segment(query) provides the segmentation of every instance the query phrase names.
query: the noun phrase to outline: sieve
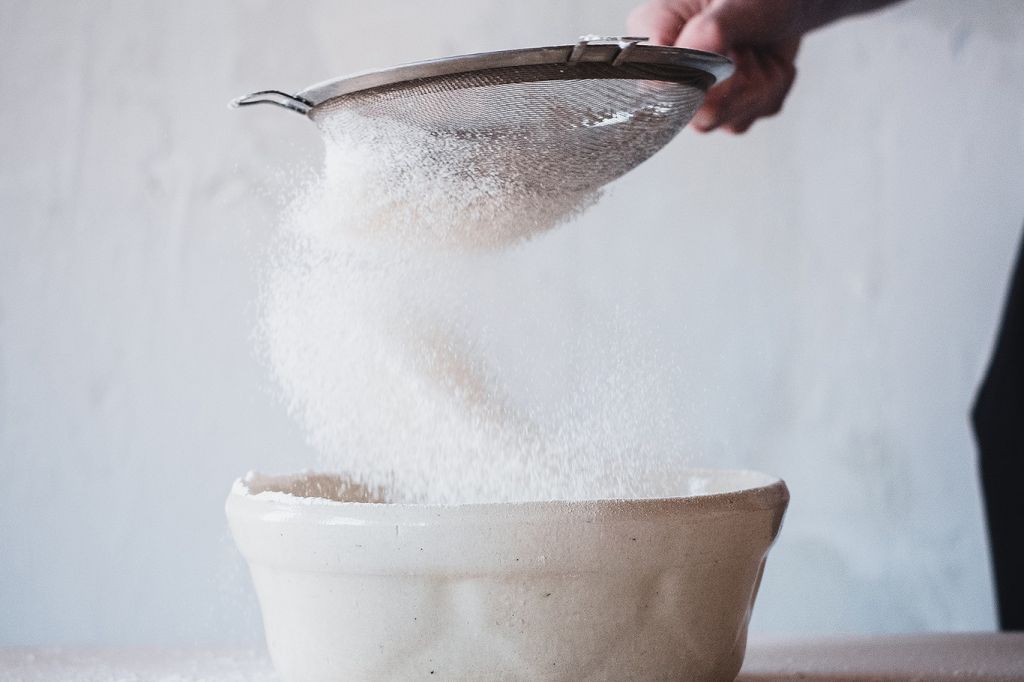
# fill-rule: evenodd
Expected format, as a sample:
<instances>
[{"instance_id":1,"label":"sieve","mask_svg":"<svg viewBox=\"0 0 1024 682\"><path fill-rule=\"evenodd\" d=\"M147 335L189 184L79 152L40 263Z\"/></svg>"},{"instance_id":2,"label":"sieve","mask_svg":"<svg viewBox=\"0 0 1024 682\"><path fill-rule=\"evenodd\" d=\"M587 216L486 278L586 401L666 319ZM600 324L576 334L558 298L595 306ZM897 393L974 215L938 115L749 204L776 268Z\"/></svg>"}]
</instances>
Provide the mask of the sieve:
<instances>
[{"instance_id":1,"label":"sieve","mask_svg":"<svg viewBox=\"0 0 1024 682\"><path fill-rule=\"evenodd\" d=\"M459 142L467 171L517 183L535 194L592 191L627 172L660 150L689 122L712 85L732 74L732 62L720 55L688 49L641 44L647 38L583 36L576 44L481 53L418 62L322 82L291 95L277 90L263 90L233 100L233 108L267 102L309 117L327 137L341 135L353 115L362 120L413 127L429 136Z\"/></svg>"}]
</instances>

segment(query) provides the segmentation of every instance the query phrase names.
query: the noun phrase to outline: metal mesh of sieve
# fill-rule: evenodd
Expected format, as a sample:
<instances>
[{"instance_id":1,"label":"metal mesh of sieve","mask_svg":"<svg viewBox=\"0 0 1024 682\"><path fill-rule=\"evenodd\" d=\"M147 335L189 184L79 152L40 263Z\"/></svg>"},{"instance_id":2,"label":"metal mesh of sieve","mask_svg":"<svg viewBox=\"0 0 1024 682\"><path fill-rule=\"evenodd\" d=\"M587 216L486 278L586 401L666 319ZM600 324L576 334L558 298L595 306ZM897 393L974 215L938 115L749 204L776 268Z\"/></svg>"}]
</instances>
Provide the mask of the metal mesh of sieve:
<instances>
[{"instance_id":1,"label":"metal mesh of sieve","mask_svg":"<svg viewBox=\"0 0 1024 682\"><path fill-rule=\"evenodd\" d=\"M489 69L390 84L335 97L312 107L308 114L328 137L344 133L342 111L366 119L412 126L432 136L458 140L467 172L489 174L538 193L593 190L622 175L661 149L685 126L700 105L710 80L705 74L693 73L672 80L652 69L597 63L565 63Z\"/></svg>"},{"instance_id":2,"label":"metal mesh of sieve","mask_svg":"<svg viewBox=\"0 0 1024 682\"><path fill-rule=\"evenodd\" d=\"M232 106L271 103L314 119L326 136L337 140L368 129L388 135L387 123L416 130L428 149L418 149L419 156L448 170L456 164L467 174L480 174L518 185L531 194L594 190L627 172L662 148L693 116L711 85L733 73L731 61L719 55L687 49L640 44L645 38L584 36L576 44L473 54L426 61L325 81L292 95L276 90L263 90L234 100Z\"/></svg>"}]
</instances>

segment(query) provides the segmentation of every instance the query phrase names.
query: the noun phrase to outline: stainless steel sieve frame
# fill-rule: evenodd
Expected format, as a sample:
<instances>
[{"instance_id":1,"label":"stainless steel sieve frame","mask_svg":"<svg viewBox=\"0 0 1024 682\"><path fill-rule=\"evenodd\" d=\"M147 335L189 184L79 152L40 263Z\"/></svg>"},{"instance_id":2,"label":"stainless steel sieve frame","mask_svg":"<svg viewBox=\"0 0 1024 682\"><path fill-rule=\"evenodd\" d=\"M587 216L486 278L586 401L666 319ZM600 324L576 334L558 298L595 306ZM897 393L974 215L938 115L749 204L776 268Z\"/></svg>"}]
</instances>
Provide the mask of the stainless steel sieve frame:
<instances>
[{"instance_id":1,"label":"stainless steel sieve frame","mask_svg":"<svg viewBox=\"0 0 1024 682\"><path fill-rule=\"evenodd\" d=\"M273 104L306 116L319 105L340 97L384 86L439 78L473 72L516 67L565 64L564 78L572 78L571 65L584 62L605 64L621 68L623 78L642 78L650 80L693 81L705 89L733 75L733 64L729 59L717 54L690 49L640 44L648 38L584 36L576 44L480 53L422 61L385 69L364 72L319 83L292 94L276 90L264 90L237 98L230 103L231 108L260 104Z\"/></svg>"}]
</instances>

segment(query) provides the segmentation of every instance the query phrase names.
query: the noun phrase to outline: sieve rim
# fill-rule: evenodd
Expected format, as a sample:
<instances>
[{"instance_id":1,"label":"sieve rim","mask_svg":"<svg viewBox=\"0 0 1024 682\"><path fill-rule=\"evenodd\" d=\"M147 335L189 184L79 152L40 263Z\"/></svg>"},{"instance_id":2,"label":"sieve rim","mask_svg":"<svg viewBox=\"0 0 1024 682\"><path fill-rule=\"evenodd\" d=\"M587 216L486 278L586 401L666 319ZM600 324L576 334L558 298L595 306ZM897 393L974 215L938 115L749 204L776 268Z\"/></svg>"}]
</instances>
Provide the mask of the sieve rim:
<instances>
[{"instance_id":1,"label":"sieve rim","mask_svg":"<svg viewBox=\"0 0 1024 682\"><path fill-rule=\"evenodd\" d=\"M571 78L571 67L589 64L604 65L612 69L621 69L623 78L682 82L703 81L699 86L704 90L732 75L734 68L730 60L718 54L685 48L640 44L646 38L604 38L585 36L576 44L485 52L419 61L383 69L365 71L316 83L294 94L290 94L277 90L264 90L233 99L228 106L233 108L262 103L274 104L307 116L320 105L339 98L383 87L457 76L469 73L540 66L556 67L566 65L566 78ZM651 68L651 73L637 75L637 69Z\"/></svg>"},{"instance_id":2,"label":"sieve rim","mask_svg":"<svg viewBox=\"0 0 1024 682\"><path fill-rule=\"evenodd\" d=\"M295 96L309 103L312 108L332 99L379 87L411 81L457 75L477 71L511 67L552 65L576 61L638 66L649 65L678 70L680 79L692 78L695 72L711 75L714 84L732 76L733 64L729 59L718 54L685 48L650 45L635 45L617 62L621 49L616 44L584 44L584 50L580 53L579 44L477 53L420 61L383 69L371 70L320 82L298 92ZM572 59L574 51L578 53L576 59Z\"/></svg>"}]
</instances>

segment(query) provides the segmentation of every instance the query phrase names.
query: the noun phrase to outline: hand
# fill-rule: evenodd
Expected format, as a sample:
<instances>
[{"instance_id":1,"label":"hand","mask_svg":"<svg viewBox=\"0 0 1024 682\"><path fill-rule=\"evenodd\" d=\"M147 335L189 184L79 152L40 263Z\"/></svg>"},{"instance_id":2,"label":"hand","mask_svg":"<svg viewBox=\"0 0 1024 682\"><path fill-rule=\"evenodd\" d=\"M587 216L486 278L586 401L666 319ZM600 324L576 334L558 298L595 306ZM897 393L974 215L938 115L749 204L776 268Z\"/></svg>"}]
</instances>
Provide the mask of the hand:
<instances>
[{"instance_id":1,"label":"hand","mask_svg":"<svg viewBox=\"0 0 1024 682\"><path fill-rule=\"evenodd\" d=\"M630 35L648 36L653 43L711 51L728 56L735 64L735 73L730 79L712 88L690 124L696 129L704 133L720 128L733 133L744 133L757 119L778 113L795 79L795 60L802 32L808 28L796 0L649 0L631 13L628 21Z\"/></svg>"}]
</instances>

